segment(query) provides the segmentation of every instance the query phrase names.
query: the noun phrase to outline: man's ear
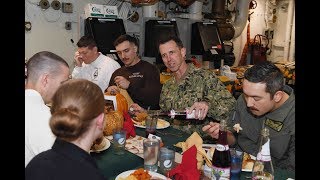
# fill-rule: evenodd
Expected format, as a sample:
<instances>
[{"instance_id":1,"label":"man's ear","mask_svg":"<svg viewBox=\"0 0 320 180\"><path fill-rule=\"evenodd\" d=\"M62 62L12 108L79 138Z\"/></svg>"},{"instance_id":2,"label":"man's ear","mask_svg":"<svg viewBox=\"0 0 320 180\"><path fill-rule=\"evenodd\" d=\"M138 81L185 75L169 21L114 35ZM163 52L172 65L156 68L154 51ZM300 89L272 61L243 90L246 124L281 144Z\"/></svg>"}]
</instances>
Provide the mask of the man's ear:
<instances>
[{"instance_id":1,"label":"man's ear","mask_svg":"<svg viewBox=\"0 0 320 180\"><path fill-rule=\"evenodd\" d=\"M45 73L46 74L41 75L40 78L41 87L46 87L48 83L48 81L49 75Z\"/></svg>"},{"instance_id":2,"label":"man's ear","mask_svg":"<svg viewBox=\"0 0 320 180\"><path fill-rule=\"evenodd\" d=\"M186 48L184 47L182 48L181 48L180 52L181 50L181 53L182 57L186 57Z\"/></svg>"},{"instance_id":3,"label":"man's ear","mask_svg":"<svg viewBox=\"0 0 320 180\"><path fill-rule=\"evenodd\" d=\"M137 53L138 53L138 49L137 46L134 46L134 52Z\"/></svg>"},{"instance_id":4,"label":"man's ear","mask_svg":"<svg viewBox=\"0 0 320 180\"><path fill-rule=\"evenodd\" d=\"M280 102L283 97L285 92L281 91L277 91L274 95L273 99L274 99L275 102Z\"/></svg>"}]
</instances>

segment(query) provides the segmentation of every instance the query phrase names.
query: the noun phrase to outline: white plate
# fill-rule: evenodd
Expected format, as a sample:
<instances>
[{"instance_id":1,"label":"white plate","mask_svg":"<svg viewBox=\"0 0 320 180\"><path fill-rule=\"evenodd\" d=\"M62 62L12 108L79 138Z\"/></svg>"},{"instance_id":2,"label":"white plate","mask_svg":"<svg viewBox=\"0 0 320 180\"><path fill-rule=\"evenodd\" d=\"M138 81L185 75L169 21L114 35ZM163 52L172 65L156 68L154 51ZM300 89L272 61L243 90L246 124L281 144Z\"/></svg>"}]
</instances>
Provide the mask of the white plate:
<instances>
[{"instance_id":1,"label":"white plate","mask_svg":"<svg viewBox=\"0 0 320 180\"><path fill-rule=\"evenodd\" d=\"M109 140L105 137L104 138L106 142L106 144L103 148L96 150L90 150L90 152L95 152L95 153L103 151L109 148L110 146L111 145Z\"/></svg>"},{"instance_id":2,"label":"white plate","mask_svg":"<svg viewBox=\"0 0 320 180\"><path fill-rule=\"evenodd\" d=\"M170 126L170 123L169 122L162 119L158 119L157 126L156 130L157 129L164 129ZM145 125L138 124L140 123L138 122L137 122L133 120L132 121L134 122L134 126L137 127L142 128L146 128ZM159 124L160 122L160 126Z\"/></svg>"},{"instance_id":3,"label":"white plate","mask_svg":"<svg viewBox=\"0 0 320 180\"><path fill-rule=\"evenodd\" d=\"M116 177L115 180L119 180L121 178L125 178L129 176L129 175L135 171L136 170L131 170L123 172ZM165 176L155 172L149 171L149 173L153 178L157 177L158 178L162 178L160 179L166 180L167 178Z\"/></svg>"},{"instance_id":4,"label":"white plate","mask_svg":"<svg viewBox=\"0 0 320 180\"><path fill-rule=\"evenodd\" d=\"M242 171L247 172L252 172L252 169L242 169ZM256 157L250 154L249 154L251 158L251 159L256 160ZM244 153L246 153L245 151ZM243 162L242 161L242 163L243 163Z\"/></svg>"}]
</instances>

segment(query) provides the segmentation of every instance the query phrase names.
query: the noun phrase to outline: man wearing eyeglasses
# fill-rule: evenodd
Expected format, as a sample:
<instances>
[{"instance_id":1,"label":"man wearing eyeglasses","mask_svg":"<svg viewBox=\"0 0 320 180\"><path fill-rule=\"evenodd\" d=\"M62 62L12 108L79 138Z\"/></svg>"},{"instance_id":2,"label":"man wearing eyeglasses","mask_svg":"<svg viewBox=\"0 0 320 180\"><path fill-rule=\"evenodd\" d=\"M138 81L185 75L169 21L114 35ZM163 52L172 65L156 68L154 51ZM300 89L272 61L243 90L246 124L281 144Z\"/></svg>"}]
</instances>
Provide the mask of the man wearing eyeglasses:
<instances>
[{"instance_id":1,"label":"man wearing eyeglasses","mask_svg":"<svg viewBox=\"0 0 320 180\"><path fill-rule=\"evenodd\" d=\"M110 79L112 74L116 69L121 68L118 62L104 55L98 51L97 45L93 37L89 36L82 36L77 44L78 49L75 53L74 61L75 65L74 69L72 73L72 78L81 78L89 80L97 84L101 89L103 91L108 87Z\"/></svg>"}]
</instances>

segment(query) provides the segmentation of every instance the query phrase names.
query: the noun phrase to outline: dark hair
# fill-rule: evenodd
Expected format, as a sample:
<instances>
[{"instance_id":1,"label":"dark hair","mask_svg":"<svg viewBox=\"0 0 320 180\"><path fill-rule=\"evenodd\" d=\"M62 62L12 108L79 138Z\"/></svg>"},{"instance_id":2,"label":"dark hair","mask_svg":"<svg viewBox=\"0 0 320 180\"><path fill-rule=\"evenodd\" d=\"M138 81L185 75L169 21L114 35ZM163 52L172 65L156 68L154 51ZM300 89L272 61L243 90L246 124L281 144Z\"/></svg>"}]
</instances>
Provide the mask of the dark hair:
<instances>
[{"instance_id":1,"label":"dark hair","mask_svg":"<svg viewBox=\"0 0 320 180\"><path fill-rule=\"evenodd\" d=\"M161 36L158 41L157 44L159 50L159 46L168 42L172 40L176 43L179 48L183 48L184 47L182 42L180 38L179 37L174 35L169 35L167 36L163 35L165 36Z\"/></svg>"},{"instance_id":2,"label":"dark hair","mask_svg":"<svg viewBox=\"0 0 320 180\"><path fill-rule=\"evenodd\" d=\"M104 112L104 106L105 102L103 93L98 85L88 80L82 79L72 79L61 85L58 89L54 95L52 99L51 116L49 124L52 131L57 137L69 141L71 141L76 139L82 135L87 131L91 124L93 119L97 117Z\"/></svg>"},{"instance_id":3,"label":"dark hair","mask_svg":"<svg viewBox=\"0 0 320 180\"><path fill-rule=\"evenodd\" d=\"M124 35L120 35L114 42L113 45L116 46L125 41L129 41L131 43L135 43L133 44L139 48L139 44L138 39L134 37L127 34L122 34Z\"/></svg>"},{"instance_id":4,"label":"dark hair","mask_svg":"<svg viewBox=\"0 0 320 180\"><path fill-rule=\"evenodd\" d=\"M89 35L87 36L82 36L77 43L77 45L79 48L84 47L88 47L90 49L94 48L92 47L97 47L97 45L93 37Z\"/></svg>"},{"instance_id":5,"label":"dark hair","mask_svg":"<svg viewBox=\"0 0 320 180\"><path fill-rule=\"evenodd\" d=\"M249 81L255 83L265 83L266 85L266 92L270 93L272 98L276 92L279 91L283 90L284 86L284 78L283 74L277 66L272 63L268 61L263 61L265 62L259 63L246 70L244 74L244 78Z\"/></svg>"},{"instance_id":6,"label":"dark hair","mask_svg":"<svg viewBox=\"0 0 320 180\"><path fill-rule=\"evenodd\" d=\"M35 54L28 60L27 65L27 74L28 82L36 82L43 73L48 73L52 75L58 75L62 73L62 66L65 66L69 68L69 66L67 62L61 57L51 52L47 51L42 51Z\"/></svg>"}]
</instances>

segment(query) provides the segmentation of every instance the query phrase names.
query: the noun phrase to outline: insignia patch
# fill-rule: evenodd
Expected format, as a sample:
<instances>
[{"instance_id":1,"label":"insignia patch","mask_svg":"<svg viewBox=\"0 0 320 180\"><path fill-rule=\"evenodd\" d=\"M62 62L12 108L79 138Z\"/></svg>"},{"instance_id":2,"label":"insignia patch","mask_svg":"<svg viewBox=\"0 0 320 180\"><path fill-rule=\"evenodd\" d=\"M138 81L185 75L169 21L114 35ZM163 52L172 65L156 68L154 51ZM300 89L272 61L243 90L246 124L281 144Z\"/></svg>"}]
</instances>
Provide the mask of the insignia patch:
<instances>
[{"instance_id":1,"label":"insignia patch","mask_svg":"<svg viewBox=\"0 0 320 180\"><path fill-rule=\"evenodd\" d=\"M269 119L266 119L265 124L266 125L271 128L278 132L282 129L283 125L283 123L281 122Z\"/></svg>"},{"instance_id":2,"label":"insignia patch","mask_svg":"<svg viewBox=\"0 0 320 180\"><path fill-rule=\"evenodd\" d=\"M97 67L93 75L94 79L96 79L98 75L98 69Z\"/></svg>"}]
</instances>

